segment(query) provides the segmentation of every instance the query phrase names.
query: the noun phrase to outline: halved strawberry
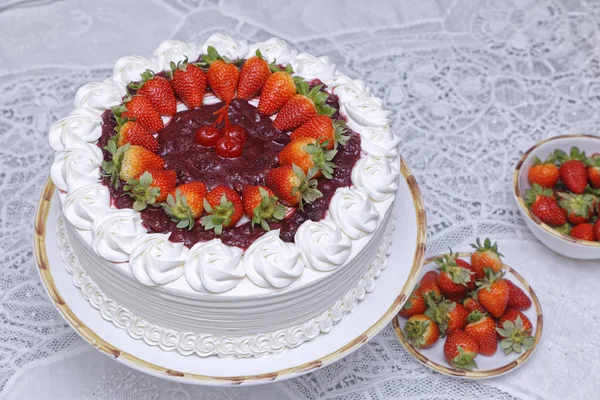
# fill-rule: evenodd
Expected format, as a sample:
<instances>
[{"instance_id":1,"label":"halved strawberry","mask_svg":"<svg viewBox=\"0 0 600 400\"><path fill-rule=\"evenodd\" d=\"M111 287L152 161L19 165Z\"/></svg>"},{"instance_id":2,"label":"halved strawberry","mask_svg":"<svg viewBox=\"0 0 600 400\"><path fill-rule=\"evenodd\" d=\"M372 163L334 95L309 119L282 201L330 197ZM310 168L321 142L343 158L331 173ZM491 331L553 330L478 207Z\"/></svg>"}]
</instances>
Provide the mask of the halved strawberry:
<instances>
[{"instance_id":1,"label":"halved strawberry","mask_svg":"<svg viewBox=\"0 0 600 400\"><path fill-rule=\"evenodd\" d=\"M563 150L555 150L555 158L561 163L559 170L560 177L564 185L572 192L578 194L583 194L588 182L588 171L585 163L586 159L585 152L581 152L577 147L572 147L568 156Z\"/></svg>"},{"instance_id":2,"label":"halved strawberry","mask_svg":"<svg viewBox=\"0 0 600 400\"><path fill-rule=\"evenodd\" d=\"M204 207L208 215L204 216L201 221L206 230L213 230L217 235L221 235L224 227L234 226L240 219L243 215L244 209L240 196L232 189L226 186L220 185L212 189L206 196L204 200Z\"/></svg>"},{"instance_id":3,"label":"halved strawberry","mask_svg":"<svg viewBox=\"0 0 600 400\"><path fill-rule=\"evenodd\" d=\"M578 195L565 192L557 192L556 194L560 207L564 209L567 213L567 217L568 221L575 225L577 225L588 221L595 214L596 210L597 200L596 196L589 194Z\"/></svg>"},{"instance_id":4,"label":"halved strawberry","mask_svg":"<svg viewBox=\"0 0 600 400\"><path fill-rule=\"evenodd\" d=\"M271 69L269 64L263 57L259 49L256 52L256 56L250 58L245 61L241 68L237 93L237 97L247 100L260 93L264 84L271 74Z\"/></svg>"},{"instance_id":5,"label":"halved strawberry","mask_svg":"<svg viewBox=\"0 0 600 400\"><path fill-rule=\"evenodd\" d=\"M425 349L433 346L439 339L440 333L436 323L428 317L422 314L412 316L409 318L404 327L404 334L408 342L414 347L421 349Z\"/></svg>"},{"instance_id":6,"label":"halved strawberry","mask_svg":"<svg viewBox=\"0 0 600 400\"><path fill-rule=\"evenodd\" d=\"M318 85L310 89L308 82L301 82L297 84L297 94L291 97L282 107L274 121L274 125L277 129L287 131L298 127L313 117L319 115L324 115L331 116L336 110L325 104L329 95L321 91L322 85Z\"/></svg>"},{"instance_id":7,"label":"halved strawberry","mask_svg":"<svg viewBox=\"0 0 600 400\"><path fill-rule=\"evenodd\" d=\"M151 205L164 202L169 194L176 188L176 171L172 170L155 170L145 172L136 178L128 181L124 188L125 193L134 199L133 210L140 211L146 209L147 205Z\"/></svg>"},{"instance_id":8,"label":"halved strawberry","mask_svg":"<svg viewBox=\"0 0 600 400\"><path fill-rule=\"evenodd\" d=\"M463 330L456 330L449 334L444 345L444 356L448 364L452 365L455 368L471 371L478 367L474 360L479 352L479 347L475 338L474 338Z\"/></svg>"},{"instance_id":9,"label":"halved strawberry","mask_svg":"<svg viewBox=\"0 0 600 400\"><path fill-rule=\"evenodd\" d=\"M502 349L508 354L512 352L521 353L523 348L526 350L531 350L534 345L534 338L532 335L533 327L529 319L521 312L515 309L508 309L498 322L496 331L503 339L500 343Z\"/></svg>"},{"instance_id":10,"label":"halved strawberry","mask_svg":"<svg viewBox=\"0 0 600 400\"><path fill-rule=\"evenodd\" d=\"M142 80L138 83L129 85L132 89L137 89L137 94L144 95L148 97L160 115L168 116L172 116L176 113L177 101L170 83L168 80L160 76L156 76L153 71L147 70L141 74Z\"/></svg>"},{"instance_id":11,"label":"halved strawberry","mask_svg":"<svg viewBox=\"0 0 600 400\"><path fill-rule=\"evenodd\" d=\"M567 221L567 212L561 208L554 196L552 189L544 188L537 184L534 184L526 191L525 198L527 204L530 208L531 212L543 222L551 226L555 227L564 225Z\"/></svg>"},{"instance_id":12,"label":"halved strawberry","mask_svg":"<svg viewBox=\"0 0 600 400\"><path fill-rule=\"evenodd\" d=\"M497 339L496 324L494 320L488 316L478 311L474 311L469 314L468 323L464 330L468 334L474 337L478 344L478 353L485 356L493 356L496 352L498 343Z\"/></svg>"},{"instance_id":13,"label":"halved strawberry","mask_svg":"<svg viewBox=\"0 0 600 400\"><path fill-rule=\"evenodd\" d=\"M206 75L202 69L194 64L188 62L187 57L185 60L176 64L171 61L171 73L172 79L171 84L176 94L185 104L189 109L199 108L202 105L207 86L207 80Z\"/></svg>"},{"instance_id":14,"label":"halved strawberry","mask_svg":"<svg viewBox=\"0 0 600 400\"><path fill-rule=\"evenodd\" d=\"M224 101L228 102L234 98L238 86L239 76L239 72L238 67L225 57L221 57L217 50L212 46L208 46L207 55L203 56L203 61L209 65L207 76L208 83L215 96Z\"/></svg>"},{"instance_id":15,"label":"halved strawberry","mask_svg":"<svg viewBox=\"0 0 600 400\"><path fill-rule=\"evenodd\" d=\"M138 94L131 96L127 96L124 100L123 106L113 107L114 116L126 119L135 120L146 128L151 132L157 132L164 128L164 124L159 113L154 106L151 100L148 96Z\"/></svg>"},{"instance_id":16,"label":"halved strawberry","mask_svg":"<svg viewBox=\"0 0 600 400\"><path fill-rule=\"evenodd\" d=\"M554 157L552 157L548 160L546 162L542 162L537 156L534 160L534 165L529 169L528 174L528 180L530 184L536 183L543 187L552 189L556 184L560 176L559 173L559 168L555 165L553 161Z\"/></svg>"},{"instance_id":17,"label":"halved strawberry","mask_svg":"<svg viewBox=\"0 0 600 400\"><path fill-rule=\"evenodd\" d=\"M590 241L596 241L596 237L594 227L594 225L590 223L581 223L571 229L570 236L577 239L581 240Z\"/></svg>"},{"instance_id":18,"label":"halved strawberry","mask_svg":"<svg viewBox=\"0 0 600 400\"><path fill-rule=\"evenodd\" d=\"M117 146L120 147L128 143L132 145L139 145L155 153L158 150L159 144L157 140L147 128L134 120L124 119L117 117L116 118L118 124L115 130L117 132L116 141Z\"/></svg>"},{"instance_id":19,"label":"halved strawberry","mask_svg":"<svg viewBox=\"0 0 600 400\"><path fill-rule=\"evenodd\" d=\"M292 78L291 74L293 73L292 67L288 64L286 67L285 71L279 71L275 72L268 77L263 86L257 109L261 114L270 116L280 110L289 99L296 94L296 80L300 82L301 78Z\"/></svg>"},{"instance_id":20,"label":"halved strawberry","mask_svg":"<svg viewBox=\"0 0 600 400\"><path fill-rule=\"evenodd\" d=\"M302 138L312 138L316 140L320 143L327 141L327 148L330 149L337 148L338 145L345 145L349 137L343 134L346 132L346 125L344 121L340 120L332 120L328 115L318 115L313 117L299 127L291 133L290 137L292 141Z\"/></svg>"},{"instance_id":21,"label":"halved strawberry","mask_svg":"<svg viewBox=\"0 0 600 400\"><path fill-rule=\"evenodd\" d=\"M201 216L204 210L204 200L206 193L206 187L204 183L198 181L194 181L178 186L167 195L166 203L162 204L164 211L173 221L178 222L176 227L181 229L185 228L192 229L195 223L195 220Z\"/></svg>"},{"instance_id":22,"label":"halved strawberry","mask_svg":"<svg viewBox=\"0 0 600 400\"><path fill-rule=\"evenodd\" d=\"M281 220L285 217L286 209L283 205L279 204L278 199L270 189L264 186L249 186L244 187L242 191L242 200L245 213L251 220L252 228L255 224L259 224L264 231L269 231L270 227L267 221L276 220Z\"/></svg>"},{"instance_id":23,"label":"halved strawberry","mask_svg":"<svg viewBox=\"0 0 600 400\"><path fill-rule=\"evenodd\" d=\"M278 197L280 202L289 206L298 206L302 209L304 203L311 203L323 196L322 192L317 189L317 180L313 178L317 171L316 168L312 168L306 174L302 169L295 165L288 165L272 169L266 176L266 186L270 188Z\"/></svg>"},{"instance_id":24,"label":"halved strawberry","mask_svg":"<svg viewBox=\"0 0 600 400\"><path fill-rule=\"evenodd\" d=\"M116 189L119 185L119 179L126 181L136 178L146 171L160 170L164 168L165 163L163 159L158 155L141 146L127 144L118 148L114 140L110 140L106 148L112 155L112 161L103 161L102 167L105 176L111 176L111 182Z\"/></svg>"},{"instance_id":25,"label":"halved strawberry","mask_svg":"<svg viewBox=\"0 0 600 400\"><path fill-rule=\"evenodd\" d=\"M316 168L317 171L314 178L318 178L322 175L328 179L332 179L334 169L336 166L332 161L338 150L327 150L327 143L317 144L313 138L300 138L289 143L279 152L279 164L283 166L295 164L306 173L312 168Z\"/></svg>"}]
</instances>

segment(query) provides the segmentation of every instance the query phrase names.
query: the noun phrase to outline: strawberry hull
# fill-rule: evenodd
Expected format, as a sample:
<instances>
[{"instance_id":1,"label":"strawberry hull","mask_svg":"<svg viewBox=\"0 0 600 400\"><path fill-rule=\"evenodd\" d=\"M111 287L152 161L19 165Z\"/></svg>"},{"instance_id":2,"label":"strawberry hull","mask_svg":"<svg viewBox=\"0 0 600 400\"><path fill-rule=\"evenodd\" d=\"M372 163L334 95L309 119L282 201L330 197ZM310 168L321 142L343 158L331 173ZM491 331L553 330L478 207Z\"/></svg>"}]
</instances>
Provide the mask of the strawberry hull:
<instances>
[{"instance_id":1,"label":"strawberry hull","mask_svg":"<svg viewBox=\"0 0 600 400\"><path fill-rule=\"evenodd\" d=\"M202 126L211 124L217 117L212 114L222 107L223 103L205 106L192 110L177 112L173 119L158 135L159 145L158 153L165 161L165 168L177 171L177 185L195 181L204 182L209 190L218 185L225 185L233 188L240 194L243 187L247 185L264 185L265 176L270 169L277 166L279 152L290 140L288 134L277 130L269 118L261 115L246 100L234 99L231 103L229 117L232 124L242 126L247 132L248 138L243 147L242 156L226 160L216 155L213 148L203 147L195 142L195 132ZM348 131L350 138L346 146L340 146L339 151L333 161L337 166L331 180L320 178L318 182L318 188L324 196L305 206L303 211L297 210L291 217L280 222L270 222L271 229L279 229L282 240L292 242L296 231L300 225L308 219L317 221L323 218L328 210L330 201L337 188L351 185L351 170L360 156L360 138L358 134ZM176 242L184 242L189 248L198 242L207 241L217 237L212 230L206 230L198 222L191 230L176 228L176 222L171 221L161 208L149 207L141 213L144 225L150 233L171 233L170 240ZM249 221L239 226L224 229L220 239L228 245L246 248L266 232L261 229L252 229ZM103 133L98 142L98 147L103 148L114 133L116 122L111 112L107 111L103 115ZM122 196L122 186L115 190L106 179L105 183L109 188L113 203L117 208L132 208L133 202L129 196ZM105 160L110 160L110 154L103 150ZM331 95L330 101L335 103L335 98Z\"/></svg>"}]
</instances>

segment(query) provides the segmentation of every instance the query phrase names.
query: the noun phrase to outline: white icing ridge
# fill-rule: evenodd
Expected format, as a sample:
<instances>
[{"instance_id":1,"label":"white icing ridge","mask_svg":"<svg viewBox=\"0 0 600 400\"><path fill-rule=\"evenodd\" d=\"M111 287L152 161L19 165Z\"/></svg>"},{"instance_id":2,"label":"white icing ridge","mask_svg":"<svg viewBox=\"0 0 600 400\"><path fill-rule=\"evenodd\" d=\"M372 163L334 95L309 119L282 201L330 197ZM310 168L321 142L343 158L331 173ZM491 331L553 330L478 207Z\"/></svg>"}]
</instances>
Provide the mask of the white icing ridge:
<instances>
[{"instance_id":1,"label":"white icing ridge","mask_svg":"<svg viewBox=\"0 0 600 400\"><path fill-rule=\"evenodd\" d=\"M207 242L200 242L194 245L190 250L187 255L184 266L184 273L187 281L193 289L200 292L221 293L227 292L237 286L241 281L245 275L241 262L243 251L236 247L231 247L222 243L220 239L214 239Z\"/></svg>"},{"instance_id":2,"label":"white icing ridge","mask_svg":"<svg viewBox=\"0 0 600 400\"><path fill-rule=\"evenodd\" d=\"M106 110L114 106L118 106L122 103L122 99L126 94L126 88L124 84L109 78L102 82L91 82L81 87L76 93L74 101L75 108L85 108L91 111L95 111L99 115Z\"/></svg>"},{"instance_id":3,"label":"white icing ridge","mask_svg":"<svg viewBox=\"0 0 600 400\"><path fill-rule=\"evenodd\" d=\"M309 54L303 53L290 60L290 63L294 71L294 75L300 76L309 82L314 79L318 79L327 85L331 83L339 73L337 72L335 64L331 63L328 57L324 56L320 57L316 57Z\"/></svg>"},{"instance_id":4,"label":"white icing ridge","mask_svg":"<svg viewBox=\"0 0 600 400\"><path fill-rule=\"evenodd\" d=\"M300 226L296 233L295 238L296 245L300 248L301 259L305 265L319 271L325 272L334 270L340 267L350 256L352 244L351 240L346 236L341 234L341 229L330 220L325 220L317 222L307 221Z\"/></svg>"},{"instance_id":5,"label":"white icing ridge","mask_svg":"<svg viewBox=\"0 0 600 400\"><path fill-rule=\"evenodd\" d=\"M302 274L304 267L299 261L299 253L295 246L291 243L286 243L279 238L279 230L273 230L266 233L251 244L244 254L243 266L247 276L255 284L261 287L267 287L282 288L290 285Z\"/></svg>"},{"instance_id":6,"label":"white icing ridge","mask_svg":"<svg viewBox=\"0 0 600 400\"><path fill-rule=\"evenodd\" d=\"M222 34L214 34L207 39L207 40L200 49L201 54L206 54L208 46L213 46L218 51L221 56L224 56L232 60L244 58L248 50L248 46L247 41L237 41L230 37Z\"/></svg>"},{"instance_id":7,"label":"white icing ridge","mask_svg":"<svg viewBox=\"0 0 600 400\"><path fill-rule=\"evenodd\" d=\"M399 154L398 147L401 141L399 137L394 136L389 126L383 127L364 127L358 131L361 137L361 145L362 149L366 154L378 157L396 158Z\"/></svg>"},{"instance_id":8,"label":"white icing ridge","mask_svg":"<svg viewBox=\"0 0 600 400\"><path fill-rule=\"evenodd\" d=\"M110 196L109 189L101 183L95 180L87 180L79 186L73 185L69 187L66 199L63 204L63 213L69 222L79 229L88 231L92 229L93 221L102 217L110 206Z\"/></svg>"},{"instance_id":9,"label":"white icing ridge","mask_svg":"<svg viewBox=\"0 0 600 400\"><path fill-rule=\"evenodd\" d=\"M112 323L118 328L126 330L133 339L141 339L151 346L157 346L166 351L177 351L184 356L195 354L202 357L214 356L247 358L276 353L299 346L305 342L317 338L320 334L329 332L347 314L355 309L359 301L363 300L375 288L375 280L386 266L387 259L386 255L390 249L395 225L395 218L391 217L386 229L385 234L375 258L364 275L355 286L323 313L301 324L275 331L246 336L217 336L209 334L178 331L153 324L137 316L124 307L116 303L105 295L80 265L77 255L73 251L66 230L64 220L59 216L57 224L57 239L66 270L73 275L73 284L81 291L83 296L95 308L99 310L103 318Z\"/></svg>"},{"instance_id":10,"label":"white icing ridge","mask_svg":"<svg viewBox=\"0 0 600 400\"><path fill-rule=\"evenodd\" d=\"M49 142L52 149L57 152L62 151L74 146L77 142L85 142L89 143L96 142L100 137L102 133L102 119L95 113L86 108L77 108L70 113L67 117L53 123L50 128L49 135Z\"/></svg>"},{"instance_id":11,"label":"white icing ridge","mask_svg":"<svg viewBox=\"0 0 600 400\"><path fill-rule=\"evenodd\" d=\"M351 178L353 184L357 187L364 189L374 201L378 202L386 200L394 196L398 188L398 181L400 173L398 169L393 169L390 161L384 157L377 157L368 155L359 159L352 171Z\"/></svg>"},{"instance_id":12,"label":"white icing ridge","mask_svg":"<svg viewBox=\"0 0 600 400\"><path fill-rule=\"evenodd\" d=\"M266 58L269 63L275 62L280 65L285 65L293 59L295 59L298 53L296 50L290 49L288 43L278 38L272 38L264 42L252 44L248 47L248 51L245 58L249 58L255 56L256 50L260 50L262 55Z\"/></svg>"},{"instance_id":13,"label":"white icing ridge","mask_svg":"<svg viewBox=\"0 0 600 400\"><path fill-rule=\"evenodd\" d=\"M103 258L112 262L127 262L134 247L134 241L139 236L146 236L146 230L142 225L139 213L131 209L108 209L102 217L94 220L92 226L93 233L91 245L96 254Z\"/></svg>"},{"instance_id":14,"label":"white icing ridge","mask_svg":"<svg viewBox=\"0 0 600 400\"><path fill-rule=\"evenodd\" d=\"M355 80L347 76L338 76L332 81L328 87L328 90L338 96L340 101L345 102L361 99L365 99L371 97L371 91L362 80Z\"/></svg>"},{"instance_id":15,"label":"white icing ridge","mask_svg":"<svg viewBox=\"0 0 600 400\"><path fill-rule=\"evenodd\" d=\"M184 60L186 56L191 63L197 60L200 54L200 48L199 50L195 44L189 44L176 40L168 40L161 43L153 53L157 61L157 72L165 70L170 70L170 63L172 62L177 63Z\"/></svg>"},{"instance_id":16,"label":"white icing ridge","mask_svg":"<svg viewBox=\"0 0 600 400\"><path fill-rule=\"evenodd\" d=\"M338 188L331 201L330 214L332 221L341 228L342 232L350 238L356 240L362 238L375 231L379 225L380 221L380 215L369 199L368 195L363 189L343 187L345 188Z\"/></svg>"},{"instance_id":17,"label":"white icing ridge","mask_svg":"<svg viewBox=\"0 0 600 400\"><path fill-rule=\"evenodd\" d=\"M389 126L391 123L390 117L392 112L382 108L382 100L376 97L370 97L368 98L362 98L340 103L340 111L348 117L347 125L353 130L357 131L364 127L380 127Z\"/></svg>"},{"instance_id":18,"label":"white icing ridge","mask_svg":"<svg viewBox=\"0 0 600 400\"><path fill-rule=\"evenodd\" d=\"M149 59L140 56L134 55L120 58L115 64L113 70L113 80L118 81L126 85L132 82L141 81L141 74L147 70L150 70L154 72L159 72L157 59L153 58Z\"/></svg>"},{"instance_id":19,"label":"white icing ridge","mask_svg":"<svg viewBox=\"0 0 600 400\"><path fill-rule=\"evenodd\" d=\"M163 285L173 281L183 275L183 268L188 249L181 243L174 243L169 241L170 234L157 234L139 235L134 240L129 261L132 273L140 283L148 286Z\"/></svg>"},{"instance_id":20,"label":"white icing ridge","mask_svg":"<svg viewBox=\"0 0 600 400\"><path fill-rule=\"evenodd\" d=\"M85 178L96 180L100 180L100 169L103 159L102 152L98 146L81 141L73 143L67 148L61 151L56 152L55 159L51 168L51 179L59 190L66 191L73 185Z\"/></svg>"}]
</instances>

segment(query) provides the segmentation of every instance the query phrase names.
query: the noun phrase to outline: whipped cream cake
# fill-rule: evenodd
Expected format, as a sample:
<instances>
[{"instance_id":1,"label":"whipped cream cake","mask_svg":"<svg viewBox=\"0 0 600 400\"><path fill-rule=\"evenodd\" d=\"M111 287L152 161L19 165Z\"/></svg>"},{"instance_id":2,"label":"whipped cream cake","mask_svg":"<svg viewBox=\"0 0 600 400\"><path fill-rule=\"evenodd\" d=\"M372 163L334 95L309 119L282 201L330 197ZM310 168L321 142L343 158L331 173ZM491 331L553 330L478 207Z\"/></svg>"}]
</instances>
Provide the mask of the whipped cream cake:
<instances>
[{"instance_id":1,"label":"whipped cream cake","mask_svg":"<svg viewBox=\"0 0 600 400\"><path fill-rule=\"evenodd\" d=\"M150 58L135 56L119 58L109 79L84 85L75 95L75 108L67 117L51 125L49 141L56 154L50 175L60 195L59 242L69 263L78 265L80 275L90 279L83 289L85 297L102 312L103 317L146 343L186 354L247 357L268 354L294 347L328 332L375 287L375 279L384 268L394 226L393 207L398 186L400 161L397 138L391 132L390 113L362 82L343 75L329 59L296 52L280 39L251 44L216 34L200 45L172 40L162 43Z\"/></svg>"}]
</instances>

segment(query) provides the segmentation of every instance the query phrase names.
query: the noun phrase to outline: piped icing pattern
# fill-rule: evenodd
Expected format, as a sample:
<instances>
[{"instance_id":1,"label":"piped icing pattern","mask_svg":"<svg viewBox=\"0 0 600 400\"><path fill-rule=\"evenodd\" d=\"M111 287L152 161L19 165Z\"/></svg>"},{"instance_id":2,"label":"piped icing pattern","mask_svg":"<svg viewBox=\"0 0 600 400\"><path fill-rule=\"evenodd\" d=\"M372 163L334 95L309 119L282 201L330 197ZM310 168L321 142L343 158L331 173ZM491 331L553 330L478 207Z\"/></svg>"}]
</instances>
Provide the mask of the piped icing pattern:
<instances>
[{"instance_id":1,"label":"piped icing pattern","mask_svg":"<svg viewBox=\"0 0 600 400\"><path fill-rule=\"evenodd\" d=\"M341 75L329 58L297 53L285 42L276 38L252 45L219 34L211 36L203 45L189 44L174 40L165 41L156 49L152 58L133 56L120 58L115 65L112 78L87 84L78 90L74 102L76 108L68 117L54 123L50 129L50 145L56 152L50 175L58 189L67 193L62 198L65 218L79 230L90 232L91 246L97 255L117 264L128 262L134 277L146 285L162 285L177 280L185 280L190 287L199 292L224 293L234 288L245 278L259 287L284 288L294 283L301 275L305 266L318 271L332 271L343 266L353 251L353 242L369 236L380 222L377 204L393 200L398 184L397 162L399 141L390 130L390 111L383 109L381 100L372 96L365 83ZM280 241L275 230L256 240L245 252L213 241L200 243L192 249L168 240L168 235L149 234L142 225L139 213L132 210L116 209L107 202L106 193L99 183L102 153L96 145L102 121L100 115L106 110L121 103L128 83L139 80L139 74L148 68L158 71L167 70L171 62L176 63L185 59L195 60L211 45L223 55L233 59L252 57L258 49L269 62L290 63L296 74L308 80L317 79L328 85L326 90L339 98L341 116L346 119L349 127L360 134L363 154L352 170L352 187L339 190L330 202L328 219L317 222L306 220L296 233L296 244ZM212 96L206 95L204 102L210 104ZM185 109L179 102L178 110Z\"/></svg>"}]
</instances>

